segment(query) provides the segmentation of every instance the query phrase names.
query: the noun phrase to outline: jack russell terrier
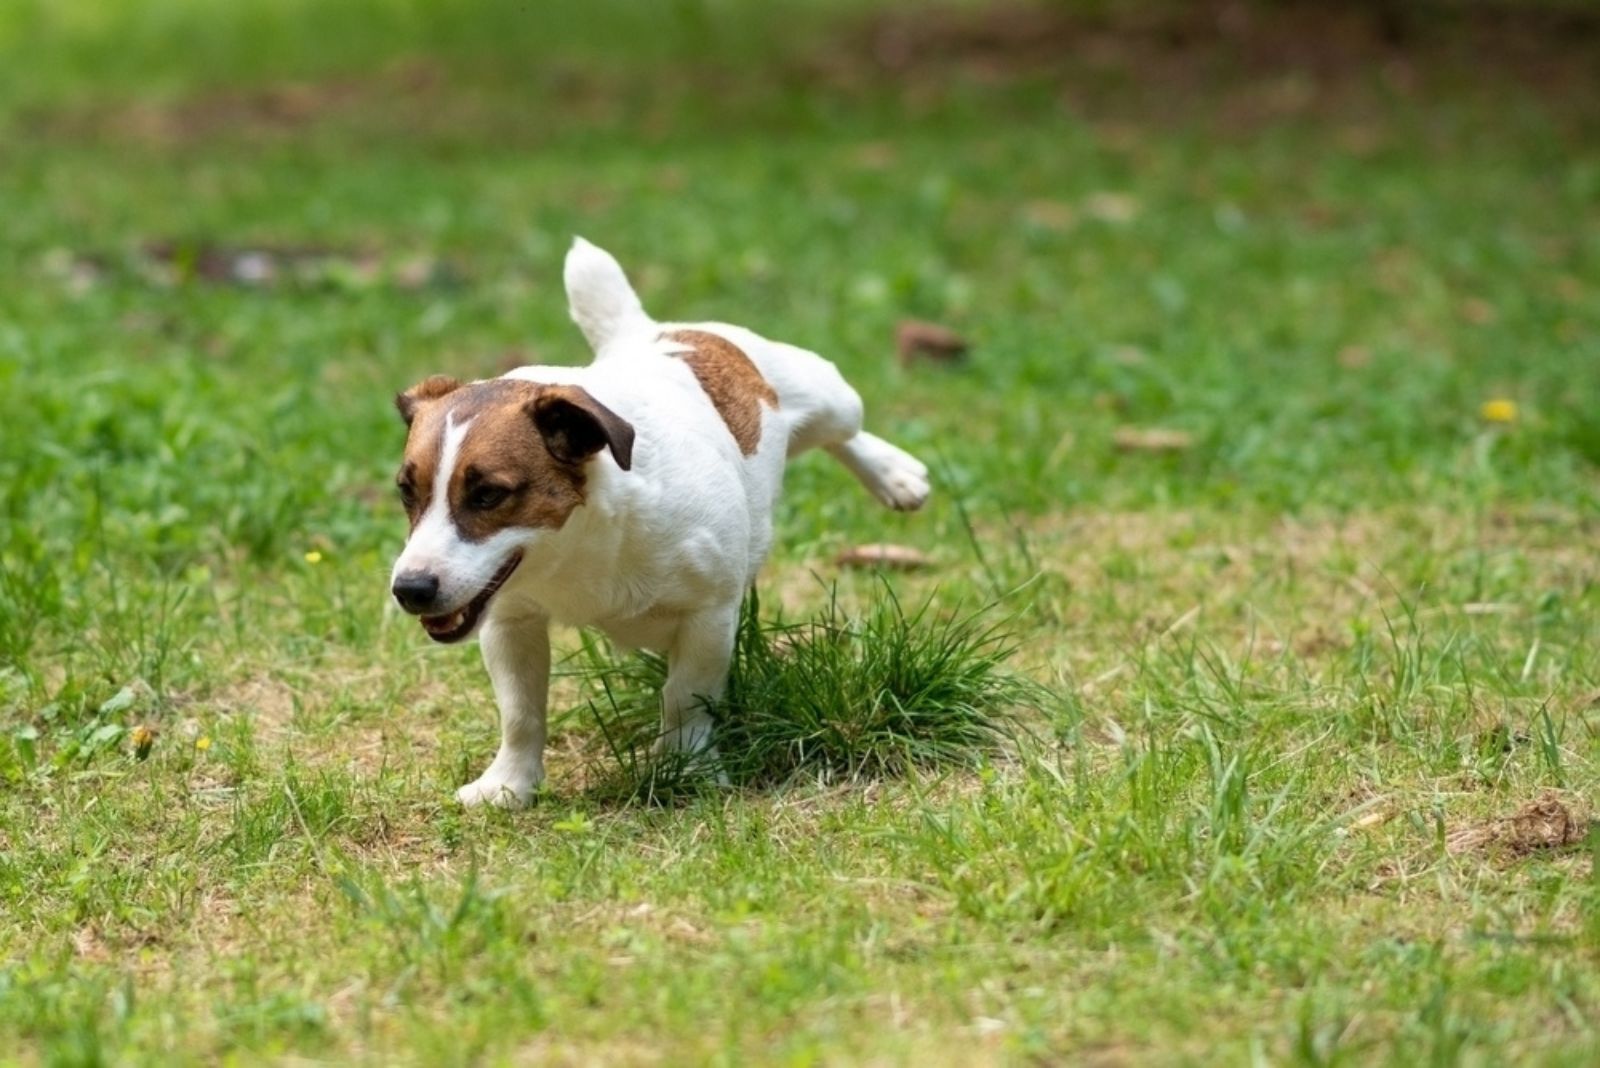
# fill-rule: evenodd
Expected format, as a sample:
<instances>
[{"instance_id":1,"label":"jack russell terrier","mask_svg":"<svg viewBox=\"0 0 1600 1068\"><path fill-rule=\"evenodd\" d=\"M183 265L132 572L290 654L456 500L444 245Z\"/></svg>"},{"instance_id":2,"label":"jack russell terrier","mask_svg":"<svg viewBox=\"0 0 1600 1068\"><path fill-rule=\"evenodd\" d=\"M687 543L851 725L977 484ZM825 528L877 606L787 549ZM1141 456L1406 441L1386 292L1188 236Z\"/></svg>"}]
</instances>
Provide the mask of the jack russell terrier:
<instances>
[{"instance_id":1,"label":"jack russell terrier","mask_svg":"<svg viewBox=\"0 0 1600 1068\"><path fill-rule=\"evenodd\" d=\"M397 484L411 526L408 540L392 571L392 594L437 643L458 643L481 629L481 648L500 712L502 743L487 771L456 794L463 804L524 805L543 780L551 622L596 627L620 645L665 651L668 662L657 751L696 752L710 747L713 723L706 707L724 694L741 602L771 548L773 514L787 459L815 446L827 450L885 505L902 511L920 508L930 491L926 467L910 454L862 430L862 401L831 363L816 354L725 323L658 323L650 318L614 257L580 238L567 255L564 274L571 315L595 353L589 367L531 366L485 381L466 383L444 376L429 377L395 398L409 431Z\"/></svg>"}]
</instances>

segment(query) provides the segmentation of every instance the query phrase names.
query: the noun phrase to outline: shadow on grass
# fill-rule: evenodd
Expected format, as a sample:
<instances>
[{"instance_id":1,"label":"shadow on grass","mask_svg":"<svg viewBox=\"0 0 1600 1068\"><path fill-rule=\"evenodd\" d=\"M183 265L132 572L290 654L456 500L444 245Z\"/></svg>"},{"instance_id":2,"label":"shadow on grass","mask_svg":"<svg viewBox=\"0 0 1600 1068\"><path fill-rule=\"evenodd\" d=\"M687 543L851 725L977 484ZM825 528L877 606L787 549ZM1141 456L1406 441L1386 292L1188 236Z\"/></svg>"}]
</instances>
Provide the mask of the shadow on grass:
<instances>
[{"instance_id":1,"label":"shadow on grass","mask_svg":"<svg viewBox=\"0 0 1600 1068\"><path fill-rule=\"evenodd\" d=\"M978 766L988 756L1018 744L1028 732L1020 713L1042 706L1051 696L1043 686L1005 667L1016 646L994 603L969 612L937 613L929 599L909 612L885 581L880 598L858 619L845 614L832 590L827 607L803 623L761 619L759 599L753 591L744 606L727 695L714 705L716 755L652 754L660 729L660 689L666 675L666 659L652 653L619 658L605 641L587 636L570 669L588 693L587 713L598 727L591 753L590 797L606 804L675 804L717 787L719 772L729 786L764 790L798 779L833 782L899 777L912 770Z\"/></svg>"}]
</instances>

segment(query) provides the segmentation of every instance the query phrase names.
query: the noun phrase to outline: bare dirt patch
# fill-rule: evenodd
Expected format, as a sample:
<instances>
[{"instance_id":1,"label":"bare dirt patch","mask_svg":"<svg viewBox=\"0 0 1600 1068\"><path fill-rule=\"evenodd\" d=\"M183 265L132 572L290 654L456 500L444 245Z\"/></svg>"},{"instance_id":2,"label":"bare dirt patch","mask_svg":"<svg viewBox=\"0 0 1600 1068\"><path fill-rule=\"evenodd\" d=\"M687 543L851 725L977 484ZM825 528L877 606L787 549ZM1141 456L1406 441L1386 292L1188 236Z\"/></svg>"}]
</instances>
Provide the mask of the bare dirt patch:
<instances>
[{"instance_id":1,"label":"bare dirt patch","mask_svg":"<svg viewBox=\"0 0 1600 1068\"><path fill-rule=\"evenodd\" d=\"M1338 143L1351 155L1370 156L1407 134L1391 129L1396 100L1479 94L1501 100L1507 87L1536 94L1551 104L1552 118L1580 137L1600 116L1600 13L1572 4L1519 5L1480 0L1326 4L1237 0L1131 4L1017 3L906 5L877 13L836 34L826 50L795 61L796 78L845 94L894 86L910 113L932 110L957 86L1050 85L1057 90L1062 108L1097 124L1106 147L1135 153L1144 127L1201 126L1216 137L1247 136L1286 123L1315 120L1339 124Z\"/></svg>"},{"instance_id":2,"label":"bare dirt patch","mask_svg":"<svg viewBox=\"0 0 1600 1068\"><path fill-rule=\"evenodd\" d=\"M1038 572L1031 589L1031 611L1051 629L1051 640L1024 644L1023 669L1056 676L1059 683L1106 700L1127 683L1150 656L1198 640L1262 671L1310 672L1313 678L1326 677L1360 634L1469 631L1524 661L1541 591L1562 590L1577 596L1600 581L1600 564L1587 549L1591 523L1576 511L1531 525L1504 515L1472 517L1430 508L1390 508L1368 512L1320 515L1220 514L1175 510L1062 512L978 527L984 545L1027 544L1026 566ZM1518 589L1496 591L1492 613L1452 577L1467 573L1485 558L1516 559L1524 580ZM1535 656L1527 670L1537 677L1549 658ZM1504 708L1485 708L1486 721L1498 722Z\"/></svg>"},{"instance_id":3,"label":"bare dirt patch","mask_svg":"<svg viewBox=\"0 0 1600 1068\"><path fill-rule=\"evenodd\" d=\"M128 142L162 148L178 147L224 136L269 139L289 138L320 122L364 111L383 100L391 107L416 109L437 95L443 76L436 66L423 60L404 60L366 77L344 76L313 81L285 81L257 87L216 89L175 100L145 99L39 111L23 115L23 129L29 133L75 140Z\"/></svg>"},{"instance_id":4,"label":"bare dirt patch","mask_svg":"<svg viewBox=\"0 0 1600 1068\"><path fill-rule=\"evenodd\" d=\"M222 713L248 715L259 737L280 737L289 731L296 712L297 702L296 692L285 679L266 674L255 674L230 683L213 693L206 703Z\"/></svg>"},{"instance_id":5,"label":"bare dirt patch","mask_svg":"<svg viewBox=\"0 0 1600 1068\"><path fill-rule=\"evenodd\" d=\"M1516 4L1487 2L1349 3L1251 3L1244 0L1202 0L1193 3L1098 5L1017 2L998 5L910 5L876 14L836 40L830 54L815 61L819 72L861 78L864 74L908 80L950 74L953 68L995 80L1074 66L1133 75L1153 86L1208 83L1219 74L1274 79L1290 72L1324 82L1363 76L1392 64L1392 78L1407 79L1406 65L1416 61L1463 60L1556 89L1593 76L1592 64L1600 52L1600 12L1578 4Z\"/></svg>"}]
</instances>

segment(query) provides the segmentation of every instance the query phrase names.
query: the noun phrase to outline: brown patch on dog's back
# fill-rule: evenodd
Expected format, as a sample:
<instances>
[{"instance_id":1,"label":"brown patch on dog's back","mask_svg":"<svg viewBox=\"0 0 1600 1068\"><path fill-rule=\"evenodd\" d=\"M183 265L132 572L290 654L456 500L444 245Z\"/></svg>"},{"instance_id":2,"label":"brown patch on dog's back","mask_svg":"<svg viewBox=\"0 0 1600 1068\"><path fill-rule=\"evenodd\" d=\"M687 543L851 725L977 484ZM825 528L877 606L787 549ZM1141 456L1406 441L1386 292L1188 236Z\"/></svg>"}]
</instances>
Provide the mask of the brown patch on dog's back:
<instances>
[{"instance_id":1,"label":"brown patch on dog's back","mask_svg":"<svg viewBox=\"0 0 1600 1068\"><path fill-rule=\"evenodd\" d=\"M693 330L679 330L662 335L664 339L687 347L693 350L680 356L690 368L744 455L753 455L759 444L761 433L761 406L763 402L775 409L778 405L778 396L746 354L729 340L708 332Z\"/></svg>"}]
</instances>

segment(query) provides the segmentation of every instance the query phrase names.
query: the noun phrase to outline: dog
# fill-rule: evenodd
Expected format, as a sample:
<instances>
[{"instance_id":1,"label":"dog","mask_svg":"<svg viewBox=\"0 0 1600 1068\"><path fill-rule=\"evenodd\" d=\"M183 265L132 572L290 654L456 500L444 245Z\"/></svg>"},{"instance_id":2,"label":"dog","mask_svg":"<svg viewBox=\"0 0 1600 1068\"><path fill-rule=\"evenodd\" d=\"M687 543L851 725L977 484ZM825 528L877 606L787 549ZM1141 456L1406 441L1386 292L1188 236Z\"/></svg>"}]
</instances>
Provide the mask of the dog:
<instances>
[{"instance_id":1,"label":"dog","mask_svg":"<svg viewBox=\"0 0 1600 1068\"><path fill-rule=\"evenodd\" d=\"M466 383L438 374L397 395L396 405L409 430L396 483L411 529L391 576L391 595L436 643L457 643L477 634L500 714L501 747L486 771L456 794L463 804L525 805L543 781L551 623L597 628L620 646L663 651L668 660L657 752L700 752L711 747L713 721L708 709L725 692L743 595L753 583L773 543L773 515L788 458L817 447L837 458L880 502L898 511L919 509L931 492L926 466L908 453L862 429L863 403L832 363L815 353L725 323L658 323L649 316L615 258L579 237L565 258L564 279L572 318L594 352L588 367L528 366L490 380Z\"/></svg>"}]
</instances>

